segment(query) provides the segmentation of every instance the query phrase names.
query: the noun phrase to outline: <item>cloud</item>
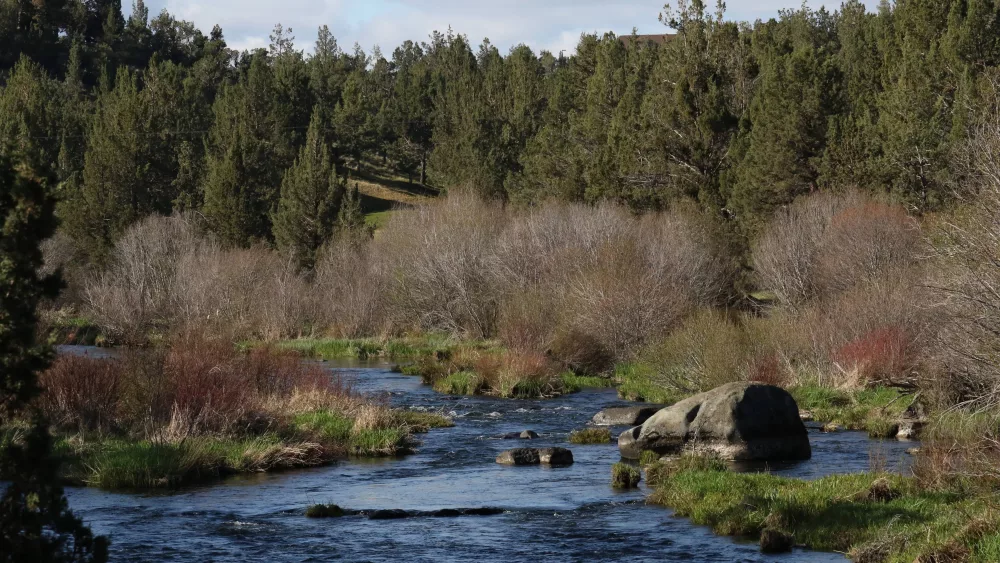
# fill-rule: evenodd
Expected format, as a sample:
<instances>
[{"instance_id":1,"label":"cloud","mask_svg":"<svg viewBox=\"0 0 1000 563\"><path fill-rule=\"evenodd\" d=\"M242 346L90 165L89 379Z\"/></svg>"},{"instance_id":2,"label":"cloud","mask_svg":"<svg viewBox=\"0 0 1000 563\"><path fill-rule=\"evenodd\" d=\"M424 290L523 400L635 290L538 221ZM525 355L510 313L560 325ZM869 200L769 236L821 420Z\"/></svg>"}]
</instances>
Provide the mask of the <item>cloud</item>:
<instances>
[{"instance_id":1,"label":"cloud","mask_svg":"<svg viewBox=\"0 0 1000 563\"><path fill-rule=\"evenodd\" d=\"M487 38L503 52L522 42L537 50L572 52L582 33L612 31L619 34L629 34L635 26L640 33L658 33L666 30L656 19L663 5L654 0L498 0L473 2L466 0L150 0L146 4L153 13L165 8L176 17L191 21L206 31L216 24L220 24L231 47L241 49L267 46L269 33L277 22L293 29L298 47L310 51L319 26L327 23L343 48L348 49L356 42L369 50L377 43L387 55L404 40L425 41L433 31L445 31L449 28L466 35L474 45ZM800 4L799 0L729 0L727 18L749 20L775 16L780 8L797 8ZM817 8L823 2L814 0L808 3Z\"/></svg>"}]
</instances>

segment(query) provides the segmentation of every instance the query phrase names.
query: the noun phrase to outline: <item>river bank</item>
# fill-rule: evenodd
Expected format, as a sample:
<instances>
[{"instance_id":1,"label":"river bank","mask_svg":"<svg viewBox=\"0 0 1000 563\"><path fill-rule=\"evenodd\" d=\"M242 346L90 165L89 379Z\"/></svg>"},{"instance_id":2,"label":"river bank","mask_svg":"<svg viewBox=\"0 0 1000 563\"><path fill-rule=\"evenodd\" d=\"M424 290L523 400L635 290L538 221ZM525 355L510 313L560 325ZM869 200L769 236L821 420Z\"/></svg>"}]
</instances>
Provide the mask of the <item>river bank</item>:
<instances>
[{"instance_id":1,"label":"river bank","mask_svg":"<svg viewBox=\"0 0 1000 563\"><path fill-rule=\"evenodd\" d=\"M558 468L506 468L494 463L497 453L520 444L499 437L531 428L540 435L531 447L566 446L571 432L585 427L597 410L624 404L611 389L590 389L548 400L509 400L480 396L449 396L436 393L417 378L391 372L391 365L353 362L349 367L327 366L361 393L385 396L391 407L452 417L456 426L427 433L414 453L401 459L371 460L349 459L330 466L279 473L231 477L218 484L182 489L169 494L127 495L91 489L70 488L68 494L74 507L98 532L111 533L113 556L135 561L241 561L251 557L277 561L342 558L353 560L394 561L404 552L412 561L536 560L540 557L586 561L605 561L609 552L631 561L775 561L774 557L761 555L756 544L715 536L710 530L672 516L669 510L644 503L651 491L644 482L638 489L622 491L610 487L610 467L621 458L614 444L572 445L575 464ZM862 432L822 433L813 426L810 430L815 456L808 462L773 465L773 473L797 479L814 479L828 474L862 472L868 468L869 448L884 449L892 468L905 470L909 459L901 442L869 440ZM372 521L362 516L313 520L303 514L308 505L330 502L355 511L398 509L419 512L447 509L494 507L505 511L500 515ZM784 557L789 561L844 561L840 554L798 552Z\"/></svg>"}]
</instances>

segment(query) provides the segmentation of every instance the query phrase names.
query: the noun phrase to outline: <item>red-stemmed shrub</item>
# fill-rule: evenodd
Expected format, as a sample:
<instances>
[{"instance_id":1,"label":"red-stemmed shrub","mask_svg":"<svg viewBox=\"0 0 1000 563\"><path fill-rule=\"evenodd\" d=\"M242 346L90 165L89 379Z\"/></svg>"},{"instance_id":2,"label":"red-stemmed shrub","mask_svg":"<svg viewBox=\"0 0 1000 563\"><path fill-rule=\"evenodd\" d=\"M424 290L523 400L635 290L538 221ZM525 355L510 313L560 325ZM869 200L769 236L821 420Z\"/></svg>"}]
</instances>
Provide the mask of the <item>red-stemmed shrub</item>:
<instances>
[{"instance_id":1,"label":"red-stemmed shrub","mask_svg":"<svg viewBox=\"0 0 1000 563\"><path fill-rule=\"evenodd\" d=\"M870 332L846 344L835 351L832 360L845 371L855 371L862 380L871 383L886 383L901 382L908 376L913 364L910 349L910 339L902 327L885 327Z\"/></svg>"},{"instance_id":2,"label":"red-stemmed shrub","mask_svg":"<svg viewBox=\"0 0 1000 563\"><path fill-rule=\"evenodd\" d=\"M42 408L58 426L102 431L114 429L119 422L118 406L125 387L125 375L121 362L87 356L61 355L40 378L40 383L44 390L41 400Z\"/></svg>"}]
</instances>

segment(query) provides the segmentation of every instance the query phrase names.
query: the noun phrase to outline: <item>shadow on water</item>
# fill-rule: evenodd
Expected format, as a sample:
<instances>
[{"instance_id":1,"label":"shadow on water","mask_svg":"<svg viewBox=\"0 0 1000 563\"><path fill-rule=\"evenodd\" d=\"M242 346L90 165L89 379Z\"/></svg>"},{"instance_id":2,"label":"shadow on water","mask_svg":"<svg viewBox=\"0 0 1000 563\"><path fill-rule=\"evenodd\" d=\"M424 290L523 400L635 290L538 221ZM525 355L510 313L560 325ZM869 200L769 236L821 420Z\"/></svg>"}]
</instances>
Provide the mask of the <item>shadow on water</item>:
<instances>
[{"instance_id":1,"label":"shadow on water","mask_svg":"<svg viewBox=\"0 0 1000 563\"><path fill-rule=\"evenodd\" d=\"M842 555L800 552L781 557L760 555L755 545L724 538L671 515L669 510L644 504L646 489L618 493L609 486L611 465L620 459L615 445L571 446L576 463L565 468L503 467L493 461L498 453L526 442L498 439L505 433L531 429L540 434L531 447L565 446L569 432L582 427L601 408L622 404L613 390L590 390L548 401L521 401L443 396L420 384L419 379L389 372L387 364L327 364L362 392L383 394L396 406L453 416L457 427L426 433L416 453L398 460L351 461L328 467L284 473L232 477L224 483L162 495L126 495L90 489L69 489L70 505L100 533L111 535L115 558L130 561L399 561L525 561L547 558L563 561L776 561L844 561ZM809 462L769 467L778 474L809 479L832 473L866 471L870 441L860 433L823 434L811 430L814 456ZM360 515L314 520L303 517L304 507L317 503L334 503L354 511L397 509L413 512L417 517L373 521ZM421 517L434 510L502 507L503 513L495 516ZM885 442L885 460L904 459L906 444Z\"/></svg>"}]
</instances>

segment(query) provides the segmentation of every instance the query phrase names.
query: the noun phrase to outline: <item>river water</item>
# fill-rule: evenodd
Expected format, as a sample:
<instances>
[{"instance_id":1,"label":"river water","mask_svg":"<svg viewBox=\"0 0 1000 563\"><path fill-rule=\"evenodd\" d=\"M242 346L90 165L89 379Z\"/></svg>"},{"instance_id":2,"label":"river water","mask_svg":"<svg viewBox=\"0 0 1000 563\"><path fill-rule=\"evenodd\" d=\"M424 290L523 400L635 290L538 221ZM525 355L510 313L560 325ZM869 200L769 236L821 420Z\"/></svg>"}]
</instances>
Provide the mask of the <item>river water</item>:
<instances>
[{"instance_id":1,"label":"river water","mask_svg":"<svg viewBox=\"0 0 1000 563\"><path fill-rule=\"evenodd\" d=\"M454 417L457 427L430 431L414 455L392 460L343 462L330 467L230 479L224 482L165 494L120 494L85 488L67 489L70 505L97 533L111 536L113 560L214 562L413 561L429 562L490 561L696 561L700 562L769 561L844 561L843 556L802 551L782 556L761 556L756 545L716 536L661 507L644 505L647 488L621 493L610 488L610 466L619 459L615 445L567 446L568 432L582 427L603 407L622 405L614 390L591 390L546 401L501 400L485 397L451 397L437 394L414 378L392 373L388 365L358 364L331 368L364 392L386 394L395 406L443 413ZM907 443L872 441L860 433L823 434L810 428L814 456L811 461L768 468L777 474L808 479L830 474L867 470L872 449L892 464L905 464ZM312 520L302 516L306 505L331 502L352 510L404 509L419 511L490 507L503 508L503 515L448 518L419 517L397 520L370 520L362 516ZM563 446L573 449L575 464L567 468L504 467L493 461L500 451L530 443L498 439L498 435L529 429L541 436L530 447Z\"/></svg>"}]
</instances>

